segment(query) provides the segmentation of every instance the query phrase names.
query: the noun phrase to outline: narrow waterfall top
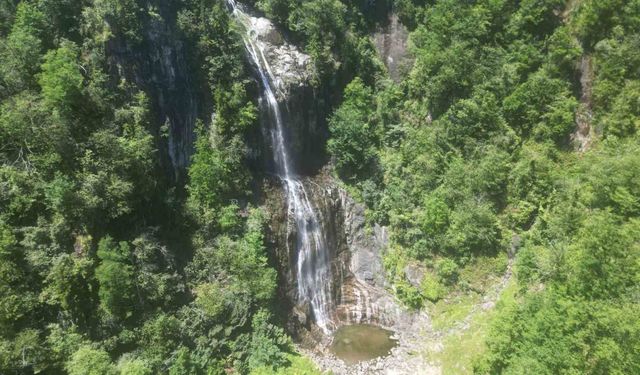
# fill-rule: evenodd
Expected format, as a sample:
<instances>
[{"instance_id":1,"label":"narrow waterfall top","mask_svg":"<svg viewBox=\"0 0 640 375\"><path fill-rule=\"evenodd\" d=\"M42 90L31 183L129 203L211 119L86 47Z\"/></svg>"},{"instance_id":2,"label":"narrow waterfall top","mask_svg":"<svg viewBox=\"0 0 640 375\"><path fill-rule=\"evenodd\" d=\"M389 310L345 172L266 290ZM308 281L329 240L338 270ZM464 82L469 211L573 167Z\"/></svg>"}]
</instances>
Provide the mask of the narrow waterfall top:
<instances>
[{"instance_id":1,"label":"narrow waterfall top","mask_svg":"<svg viewBox=\"0 0 640 375\"><path fill-rule=\"evenodd\" d=\"M246 32L257 47L258 52L265 61L269 75L276 90L275 94L281 99L289 95L292 88L309 85L314 69L310 56L302 52L295 46L287 42L283 35L273 23L267 18L254 16L245 10L242 5L229 1L231 6L242 26L246 28Z\"/></svg>"}]
</instances>

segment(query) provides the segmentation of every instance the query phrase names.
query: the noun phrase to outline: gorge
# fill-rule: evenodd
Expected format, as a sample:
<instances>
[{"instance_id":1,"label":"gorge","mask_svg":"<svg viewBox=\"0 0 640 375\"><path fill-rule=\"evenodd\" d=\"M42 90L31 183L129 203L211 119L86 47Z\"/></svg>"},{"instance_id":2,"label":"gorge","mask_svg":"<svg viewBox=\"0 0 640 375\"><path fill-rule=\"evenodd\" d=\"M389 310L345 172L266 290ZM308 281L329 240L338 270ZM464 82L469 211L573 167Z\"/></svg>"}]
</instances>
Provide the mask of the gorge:
<instances>
[{"instance_id":1,"label":"gorge","mask_svg":"<svg viewBox=\"0 0 640 375\"><path fill-rule=\"evenodd\" d=\"M290 112L301 109L291 104L292 85L309 85L310 68L309 57L299 52L282 37L271 22L264 18L253 16L239 4L229 0L229 7L240 24L247 55L254 68L261 87L261 113L268 121L262 121L274 162L276 175L281 182L286 196L286 221L284 240L276 245L283 248L293 264L293 270L283 272L295 275L289 282L293 282L295 310L302 311L327 336L340 324L376 322L392 326L401 309L392 302L392 298L381 288L365 287L364 277L373 278L372 273L378 273L376 281L380 287L385 285L381 264L381 253L384 243L379 243L376 249L359 249L363 252L379 252L364 260L358 260L358 253L350 246L347 231L351 220L363 220L346 216L349 208L353 209L354 203L329 177L322 178L300 175L292 158L300 154L290 151L291 124L286 121L300 116ZM353 260L353 266L362 268L356 277L351 266ZM375 302L382 297L386 305L380 305ZM281 107L286 109L286 114L282 113ZM301 128L308 125L297 123ZM321 171L320 175L326 175L326 171Z\"/></svg>"},{"instance_id":2,"label":"gorge","mask_svg":"<svg viewBox=\"0 0 640 375\"><path fill-rule=\"evenodd\" d=\"M309 198L308 193L292 165L287 143L286 129L280 109L280 105L274 93L278 88L274 86L276 81L258 36L260 31L257 25L261 20L249 16L232 0L227 1L234 15L245 29L243 37L247 53L258 73L262 89L262 99L270 121L265 122L271 126L267 131L270 135L271 147L276 167L277 176L282 180L287 196L288 215L286 220L291 220L296 234L295 248L296 262L297 299L300 304L310 303L314 321L325 333L329 333L333 322L332 315L333 305L332 296L333 280L329 255L324 232L315 208ZM296 61L300 66L304 61ZM282 91L277 91L282 95Z\"/></svg>"},{"instance_id":3,"label":"gorge","mask_svg":"<svg viewBox=\"0 0 640 375\"><path fill-rule=\"evenodd\" d=\"M241 0L4 0L0 2L0 374L83 375L359 375L640 374L640 1L636 0Z\"/></svg>"},{"instance_id":4,"label":"gorge","mask_svg":"<svg viewBox=\"0 0 640 375\"><path fill-rule=\"evenodd\" d=\"M385 228L376 226L374 235L367 234L364 227L363 205L355 203L323 168L314 176L300 174L296 169L297 163L292 158L300 154L291 151L291 126L305 127L304 123L289 123L290 119L303 117L290 112L302 109L291 104L292 85L309 85L310 59L286 41L271 22L264 18L252 15L250 10L232 0L228 0L229 9L239 23L247 57L254 69L261 90L260 103L263 129L275 167L275 173L285 197L283 201L286 214L274 220L286 220L286 225L275 225L282 232L277 238L278 255L287 259L280 263L292 269L281 271L283 275L295 275L283 278L288 285L281 285L293 303L293 327L303 345L310 349L319 360L330 352L334 352L350 364L387 356L397 342L387 336L402 337L405 346L406 331L417 328L421 322L414 325L415 317L399 305L388 291L382 264L382 253L386 245ZM340 342L349 342L336 351L329 349L329 343L333 342L337 328ZM371 323L384 326L393 331L374 329L362 323ZM364 367L362 371L372 374L376 371ZM338 371L336 364L328 364L329 368Z\"/></svg>"}]
</instances>

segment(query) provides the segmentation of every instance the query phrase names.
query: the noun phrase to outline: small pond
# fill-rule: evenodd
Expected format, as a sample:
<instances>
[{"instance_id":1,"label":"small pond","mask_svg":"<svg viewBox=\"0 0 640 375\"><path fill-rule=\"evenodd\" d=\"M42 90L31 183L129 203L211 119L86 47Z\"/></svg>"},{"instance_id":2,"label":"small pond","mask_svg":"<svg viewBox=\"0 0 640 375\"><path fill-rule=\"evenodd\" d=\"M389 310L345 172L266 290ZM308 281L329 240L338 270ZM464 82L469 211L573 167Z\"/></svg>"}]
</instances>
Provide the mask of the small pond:
<instances>
[{"instance_id":1,"label":"small pond","mask_svg":"<svg viewBox=\"0 0 640 375\"><path fill-rule=\"evenodd\" d=\"M397 340L390 338L393 332L373 325L365 324L358 324L356 325L349 325L338 328L334 335L330 350L332 353L349 365L379 357L383 357L389 354L391 349L397 345Z\"/></svg>"}]
</instances>

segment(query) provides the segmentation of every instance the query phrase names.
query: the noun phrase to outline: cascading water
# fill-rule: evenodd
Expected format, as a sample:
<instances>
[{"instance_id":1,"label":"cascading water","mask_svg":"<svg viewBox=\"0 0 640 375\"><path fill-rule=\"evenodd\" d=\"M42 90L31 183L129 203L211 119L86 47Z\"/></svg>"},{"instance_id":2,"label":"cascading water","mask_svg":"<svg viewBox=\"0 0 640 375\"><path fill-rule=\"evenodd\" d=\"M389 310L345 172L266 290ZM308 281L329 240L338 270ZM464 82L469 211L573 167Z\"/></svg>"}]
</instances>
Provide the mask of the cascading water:
<instances>
[{"instance_id":1,"label":"cascading water","mask_svg":"<svg viewBox=\"0 0 640 375\"><path fill-rule=\"evenodd\" d=\"M332 327L332 280L329 253L322 227L315 209L303 184L296 174L285 139L285 127L279 104L274 93L277 89L275 85L276 80L264 52L264 47L256 35L255 29L258 19L247 15L234 0L226 0L235 16L244 28L243 38L248 57L252 60L256 68L262 88L262 98L266 101L271 128L269 130L277 174L281 179L286 190L289 220L295 225L296 232L297 274L297 286L299 303L309 303L316 323L325 333L329 333Z\"/></svg>"}]
</instances>

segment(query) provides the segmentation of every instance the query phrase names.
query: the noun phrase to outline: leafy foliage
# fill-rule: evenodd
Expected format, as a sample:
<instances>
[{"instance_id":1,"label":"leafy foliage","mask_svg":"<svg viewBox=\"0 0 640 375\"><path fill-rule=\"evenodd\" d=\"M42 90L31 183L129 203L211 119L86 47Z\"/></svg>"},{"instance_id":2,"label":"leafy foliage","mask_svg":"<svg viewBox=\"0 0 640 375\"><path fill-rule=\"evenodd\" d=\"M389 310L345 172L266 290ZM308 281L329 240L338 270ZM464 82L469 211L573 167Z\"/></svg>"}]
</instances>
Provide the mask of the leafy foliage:
<instances>
[{"instance_id":1,"label":"leafy foliage","mask_svg":"<svg viewBox=\"0 0 640 375\"><path fill-rule=\"evenodd\" d=\"M115 366L111 362L108 353L102 350L92 348L89 346L83 346L75 352L68 363L66 368L70 375L88 374L93 375L116 374Z\"/></svg>"},{"instance_id":2,"label":"leafy foliage","mask_svg":"<svg viewBox=\"0 0 640 375\"><path fill-rule=\"evenodd\" d=\"M638 133L640 126L640 5L638 1L482 0L467 2L448 0L420 1L262 0L254 2L314 58L316 88L335 109L328 119L330 138L327 147L339 178L366 203L368 219L389 226L391 243L384 262L397 295L412 309L470 287L468 265L513 257L518 281L517 303L501 310L487 340L488 353L475 364L476 373L543 373L629 374L640 373L638 316L640 183ZM268 256L264 213L247 202L256 202L246 142L254 135L258 115L241 45L223 1L142 2L137 0L0 0L0 359L0 373L154 374L288 373L314 373L292 355L290 342L271 312L278 276ZM165 129L161 128L154 87L122 69L120 54L149 49L158 29L169 30L193 71L193 89L202 99L188 181L175 182L167 168ZM370 37L393 7L411 31L409 47L416 62L399 83L388 80ZM426 268L422 283L410 283L405 271L409 264ZM588 137L587 150L576 155L571 138ZM590 128L589 134L576 134L576 124Z\"/></svg>"},{"instance_id":3,"label":"leafy foliage","mask_svg":"<svg viewBox=\"0 0 640 375\"><path fill-rule=\"evenodd\" d=\"M47 53L44 57L44 62L42 66L42 73L39 78L39 82L42 88L42 93L44 101L53 108L58 108L64 111L68 111L78 98L83 83L83 79L77 61L78 50L74 43L70 42L64 42L58 49Z\"/></svg>"},{"instance_id":4,"label":"leafy foliage","mask_svg":"<svg viewBox=\"0 0 640 375\"><path fill-rule=\"evenodd\" d=\"M361 79L355 78L345 89L345 95L343 104L334 114L330 121L331 138L327 146L328 150L334 157L337 170L346 179L358 176L366 176L370 174L375 160L375 153L374 149L376 132L367 116L372 104L372 91L364 85Z\"/></svg>"},{"instance_id":5,"label":"leafy foliage","mask_svg":"<svg viewBox=\"0 0 640 375\"><path fill-rule=\"evenodd\" d=\"M267 316L276 288L276 273L267 260L263 213L247 205L250 175L246 161L246 139L256 124L256 107L251 99L240 39L233 31L227 10L221 1L191 1L174 3L110 0L0 1L0 311L0 373L141 374L169 373L218 374L230 371L249 372L249 362L262 365L274 358L284 364L285 352L292 350L283 331L260 317ZM204 105L198 119L196 150L188 173L189 182L173 178L174 171L166 169L167 143L157 111L158 92L139 75L129 75L116 45L131 53L145 54L157 42L155 34L144 31L166 28L181 46L199 84L194 86ZM263 349L266 356L249 360L250 348ZM206 112L218 114L212 124Z\"/></svg>"},{"instance_id":6,"label":"leafy foliage","mask_svg":"<svg viewBox=\"0 0 640 375\"><path fill-rule=\"evenodd\" d=\"M488 258L515 257L519 289L517 303L501 311L487 339L488 353L475 364L477 374L638 373L637 297L638 263L638 148L639 14L638 1L485 1L463 2L443 0L425 2L408 0L395 2L402 21L411 28L410 47L416 62L400 83L391 83L379 77L373 82L356 80L346 88L343 102L333 113L328 149L333 156L338 176L361 196L367 206L370 220L389 224L392 240L384 262L398 297L411 308L420 308L428 301L436 301L448 293L465 293L471 286L459 270ZM408 280L408 265L424 267L425 274L420 285ZM576 155L571 139L588 138L587 150ZM373 99L358 107L352 89ZM370 167L368 160L378 161L374 169L357 169Z\"/></svg>"},{"instance_id":7,"label":"leafy foliage","mask_svg":"<svg viewBox=\"0 0 640 375\"><path fill-rule=\"evenodd\" d=\"M133 314L131 309L135 307L133 273L133 268L129 261L131 254L129 245L125 242L117 244L109 237L105 237L99 242L98 246L97 255L101 262L96 269L96 276L99 286L100 305L109 313L120 319L125 319Z\"/></svg>"}]
</instances>

